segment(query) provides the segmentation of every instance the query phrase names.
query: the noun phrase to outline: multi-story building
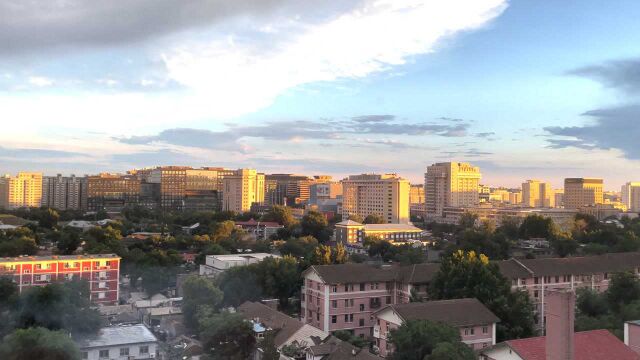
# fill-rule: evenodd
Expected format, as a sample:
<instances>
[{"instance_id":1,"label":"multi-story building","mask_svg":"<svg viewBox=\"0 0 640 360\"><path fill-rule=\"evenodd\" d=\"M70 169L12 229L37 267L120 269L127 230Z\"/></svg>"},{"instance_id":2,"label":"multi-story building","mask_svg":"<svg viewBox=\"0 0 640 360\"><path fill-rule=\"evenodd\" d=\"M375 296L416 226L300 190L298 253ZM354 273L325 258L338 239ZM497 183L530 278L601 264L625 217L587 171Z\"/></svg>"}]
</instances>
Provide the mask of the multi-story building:
<instances>
[{"instance_id":1,"label":"multi-story building","mask_svg":"<svg viewBox=\"0 0 640 360\"><path fill-rule=\"evenodd\" d=\"M421 238L423 230L414 226L407 224L363 224L350 220L346 220L336 224L334 232L336 242L348 245L360 243L361 245L366 237L374 237L378 239L385 240L395 243L404 243L410 240L417 240Z\"/></svg>"},{"instance_id":2,"label":"multi-story building","mask_svg":"<svg viewBox=\"0 0 640 360\"><path fill-rule=\"evenodd\" d=\"M344 264L340 265L314 265L303 272L304 283L301 293L301 309L302 321L329 333L339 330L347 330L358 336L365 337L373 336L373 328L375 324L373 313L380 310L383 306L409 302L412 291L419 295L426 294L427 285L439 268L439 264L422 264L406 266L382 266L378 267L364 264Z\"/></svg>"},{"instance_id":3,"label":"multi-story building","mask_svg":"<svg viewBox=\"0 0 640 360\"><path fill-rule=\"evenodd\" d=\"M229 175L225 175L223 179L223 210L228 211L232 211L240 213L250 211L252 204L263 204L265 199L265 175L260 173L253 169L238 169Z\"/></svg>"},{"instance_id":4,"label":"multi-story building","mask_svg":"<svg viewBox=\"0 0 640 360\"><path fill-rule=\"evenodd\" d=\"M413 216L424 217L426 208L425 207L424 184L411 184L410 187L409 203L410 209L410 215Z\"/></svg>"},{"instance_id":5,"label":"multi-story building","mask_svg":"<svg viewBox=\"0 0 640 360\"><path fill-rule=\"evenodd\" d=\"M27 288L35 286L43 286L53 282L77 279L89 281L90 299L95 303L109 305L117 304L119 296L119 280L120 258L113 254L96 254L91 255L47 256L24 256L12 258L0 258L0 275L10 277L18 286L20 292Z\"/></svg>"},{"instance_id":6,"label":"multi-story building","mask_svg":"<svg viewBox=\"0 0 640 360\"><path fill-rule=\"evenodd\" d=\"M342 197L342 184L338 182L328 181L320 182L317 181L309 186L309 204L317 204L323 201L337 199Z\"/></svg>"},{"instance_id":7,"label":"multi-story building","mask_svg":"<svg viewBox=\"0 0 640 360\"><path fill-rule=\"evenodd\" d=\"M103 173L93 176L89 176L87 182L87 198L88 210L93 211L105 210L106 211L120 211L127 206L137 205L141 191L141 181L136 175L127 175Z\"/></svg>"},{"instance_id":8,"label":"multi-story building","mask_svg":"<svg viewBox=\"0 0 640 360\"><path fill-rule=\"evenodd\" d=\"M522 201L522 192L520 191L511 191L509 194L509 203L512 204L520 204Z\"/></svg>"},{"instance_id":9,"label":"multi-story building","mask_svg":"<svg viewBox=\"0 0 640 360\"><path fill-rule=\"evenodd\" d=\"M158 341L154 334L143 324L138 324L134 325L110 327L105 327L100 329L97 334L74 339L80 351L80 358L88 360L127 360L154 359L158 357Z\"/></svg>"},{"instance_id":10,"label":"multi-story building","mask_svg":"<svg viewBox=\"0 0 640 360\"><path fill-rule=\"evenodd\" d=\"M554 195L555 201L554 199L555 207L559 208L564 207L564 189L555 189L554 191Z\"/></svg>"},{"instance_id":11,"label":"multi-story building","mask_svg":"<svg viewBox=\"0 0 640 360\"><path fill-rule=\"evenodd\" d=\"M361 175L352 175L342 181L343 191L342 214L342 219L347 219L352 215L358 216L364 218L369 215L374 214L380 215L388 223L409 223L409 201L410 185L408 181L395 174L363 174Z\"/></svg>"},{"instance_id":12,"label":"multi-story building","mask_svg":"<svg viewBox=\"0 0 640 360\"><path fill-rule=\"evenodd\" d=\"M479 203L479 183L481 176L479 167L475 167L468 163L451 162L437 163L428 167L425 176L425 194L427 217L442 217L445 207L459 207L474 206Z\"/></svg>"},{"instance_id":13,"label":"multi-story building","mask_svg":"<svg viewBox=\"0 0 640 360\"><path fill-rule=\"evenodd\" d=\"M7 208L34 207L40 207L42 199L42 183L43 177L42 173L30 172L21 172L15 177L7 175L0 177L0 207Z\"/></svg>"},{"instance_id":14,"label":"multi-story building","mask_svg":"<svg viewBox=\"0 0 640 360\"><path fill-rule=\"evenodd\" d=\"M479 183L478 194L479 203L485 203L490 201L491 188L489 186L480 184Z\"/></svg>"},{"instance_id":15,"label":"multi-story building","mask_svg":"<svg viewBox=\"0 0 640 360\"><path fill-rule=\"evenodd\" d=\"M415 320L425 320L444 323L458 329L462 342L476 351L496 344L496 324L500 319L478 300L474 298L458 299L409 303L390 305L374 313L375 323L373 330L373 336L381 356L387 357L395 350L389 340L389 333L408 321Z\"/></svg>"},{"instance_id":16,"label":"multi-story building","mask_svg":"<svg viewBox=\"0 0 640 360\"><path fill-rule=\"evenodd\" d=\"M522 204L524 207L539 208L550 208L555 207L555 196L551 186L549 183L538 180L526 180L526 182L522 183Z\"/></svg>"},{"instance_id":17,"label":"multi-story building","mask_svg":"<svg viewBox=\"0 0 640 360\"><path fill-rule=\"evenodd\" d=\"M199 271L200 275L212 276L216 276L231 268L238 266L247 266L247 265L259 263L268 258L280 259L281 256L268 253L252 253L250 254L217 255L207 255L205 259L205 264L201 265Z\"/></svg>"},{"instance_id":18,"label":"multi-story building","mask_svg":"<svg viewBox=\"0 0 640 360\"><path fill-rule=\"evenodd\" d=\"M635 212L640 212L640 182L628 182L622 186L621 192L622 202L626 207L628 211Z\"/></svg>"},{"instance_id":19,"label":"multi-story building","mask_svg":"<svg viewBox=\"0 0 640 360\"><path fill-rule=\"evenodd\" d=\"M310 186L313 184L314 180L304 175L286 174L269 174L265 176L265 203L268 205L283 205L292 206L300 204L304 204L310 200Z\"/></svg>"},{"instance_id":20,"label":"multi-story building","mask_svg":"<svg viewBox=\"0 0 640 360\"><path fill-rule=\"evenodd\" d=\"M88 180L87 176L83 177L77 177L73 175L66 177L59 174L56 176L47 176L43 177L42 186L42 196L41 205L47 207L54 208L60 210L85 210L87 207L87 192Z\"/></svg>"},{"instance_id":21,"label":"multi-story building","mask_svg":"<svg viewBox=\"0 0 640 360\"><path fill-rule=\"evenodd\" d=\"M564 208L577 209L584 206L589 206L603 203L603 180L594 178L566 178L564 182Z\"/></svg>"}]
</instances>

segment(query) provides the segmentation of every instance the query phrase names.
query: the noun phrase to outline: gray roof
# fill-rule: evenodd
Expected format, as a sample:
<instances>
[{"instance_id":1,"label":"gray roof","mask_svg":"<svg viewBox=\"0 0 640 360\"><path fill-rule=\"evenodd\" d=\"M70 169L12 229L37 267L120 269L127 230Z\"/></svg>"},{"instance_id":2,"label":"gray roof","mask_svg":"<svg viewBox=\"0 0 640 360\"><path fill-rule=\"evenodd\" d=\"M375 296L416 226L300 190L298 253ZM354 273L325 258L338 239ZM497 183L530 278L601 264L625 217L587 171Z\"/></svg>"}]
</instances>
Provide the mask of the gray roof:
<instances>
[{"instance_id":1,"label":"gray roof","mask_svg":"<svg viewBox=\"0 0 640 360\"><path fill-rule=\"evenodd\" d=\"M329 338L322 344L310 347L309 352L316 356L321 356L321 360L382 360L382 358L369 352L367 349L362 349L332 336Z\"/></svg>"},{"instance_id":2,"label":"gray roof","mask_svg":"<svg viewBox=\"0 0 640 360\"><path fill-rule=\"evenodd\" d=\"M501 320L479 301L474 298L468 298L464 299L456 299L435 301L419 302L390 305L384 309L380 310L379 313L390 309L396 312L400 317L406 321L413 320L426 320L445 323L455 327L479 325L486 325L501 321Z\"/></svg>"},{"instance_id":3,"label":"gray roof","mask_svg":"<svg viewBox=\"0 0 640 360\"><path fill-rule=\"evenodd\" d=\"M338 284L357 283L377 281L381 282L394 281L401 281L407 283L426 283L430 281L437 272L439 268L439 264L433 263L418 264L405 266L393 265L373 266L375 265L347 263L349 264L325 265L314 265L306 271L311 271L315 270L324 281L329 284Z\"/></svg>"},{"instance_id":4,"label":"gray roof","mask_svg":"<svg viewBox=\"0 0 640 360\"><path fill-rule=\"evenodd\" d=\"M103 347L107 347L130 344L147 343L157 342L157 339L145 325L132 325L130 326L118 326L101 328L97 334L93 336L82 338L75 341L80 349Z\"/></svg>"},{"instance_id":5,"label":"gray roof","mask_svg":"<svg viewBox=\"0 0 640 360\"><path fill-rule=\"evenodd\" d=\"M259 302L253 302L247 301L238 307L238 313L242 315L248 320L258 320L258 322L278 331L277 332L274 339L275 346L279 347L287 342L286 341L305 325L302 322Z\"/></svg>"}]
</instances>

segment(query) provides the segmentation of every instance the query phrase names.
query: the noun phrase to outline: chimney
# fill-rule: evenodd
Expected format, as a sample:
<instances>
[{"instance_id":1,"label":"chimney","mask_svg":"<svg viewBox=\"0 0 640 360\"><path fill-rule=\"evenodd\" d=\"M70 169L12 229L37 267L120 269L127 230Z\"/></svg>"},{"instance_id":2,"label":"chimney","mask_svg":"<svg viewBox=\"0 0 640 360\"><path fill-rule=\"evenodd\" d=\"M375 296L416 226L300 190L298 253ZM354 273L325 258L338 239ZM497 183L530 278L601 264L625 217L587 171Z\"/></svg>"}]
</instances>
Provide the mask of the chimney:
<instances>
[{"instance_id":1,"label":"chimney","mask_svg":"<svg viewBox=\"0 0 640 360\"><path fill-rule=\"evenodd\" d=\"M575 294L573 291L559 290L549 290L546 295L547 310L546 313L546 334L545 338L546 352L546 360L574 360L575 355L574 346L574 331L575 309Z\"/></svg>"}]
</instances>

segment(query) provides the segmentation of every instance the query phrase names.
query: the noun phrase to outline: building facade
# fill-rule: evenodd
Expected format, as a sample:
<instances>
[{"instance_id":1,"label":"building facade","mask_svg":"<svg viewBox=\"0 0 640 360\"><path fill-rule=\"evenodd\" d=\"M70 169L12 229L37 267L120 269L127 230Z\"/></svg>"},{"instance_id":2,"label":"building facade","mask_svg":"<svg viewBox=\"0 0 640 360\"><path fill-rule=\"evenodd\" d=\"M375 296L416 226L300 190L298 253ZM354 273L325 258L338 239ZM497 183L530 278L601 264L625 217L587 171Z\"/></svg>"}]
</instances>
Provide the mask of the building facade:
<instances>
[{"instance_id":1,"label":"building facade","mask_svg":"<svg viewBox=\"0 0 640 360\"><path fill-rule=\"evenodd\" d=\"M564 207L566 208L577 209L584 206L589 206L604 203L603 194L603 180L594 178L566 178L564 182Z\"/></svg>"},{"instance_id":2,"label":"building facade","mask_svg":"<svg viewBox=\"0 0 640 360\"><path fill-rule=\"evenodd\" d=\"M423 230L414 226L407 224L363 224L350 220L346 220L335 225L334 235L336 242L348 245L359 243L362 244L366 237L373 237L381 240L385 240L394 243L404 243L410 240L420 240Z\"/></svg>"},{"instance_id":3,"label":"building facade","mask_svg":"<svg viewBox=\"0 0 640 360\"><path fill-rule=\"evenodd\" d=\"M78 279L85 280L89 283L90 297L91 301L98 304L113 305L118 304L119 292L119 280L120 258L113 254L97 254L92 255L46 256L24 256L12 258L0 258L0 275L8 276L18 285L19 291L35 286L43 286L56 281L65 281Z\"/></svg>"},{"instance_id":4,"label":"building facade","mask_svg":"<svg viewBox=\"0 0 640 360\"><path fill-rule=\"evenodd\" d=\"M102 210L109 211L120 211L127 206L137 205L141 190L141 182L139 178L133 175L129 175L103 173L93 176L89 176L87 182L87 198L88 210L93 211L98 211Z\"/></svg>"},{"instance_id":5,"label":"building facade","mask_svg":"<svg viewBox=\"0 0 640 360\"><path fill-rule=\"evenodd\" d=\"M437 163L428 167L425 176L425 198L427 217L442 217L445 207L459 207L474 206L479 204L479 182L481 178L480 168L467 163L451 162Z\"/></svg>"},{"instance_id":6,"label":"building facade","mask_svg":"<svg viewBox=\"0 0 640 360\"><path fill-rule=\"evenodd\" d=\"M286 174L270 174L265 176L265 203L268 205L283 205L292 206L300 204L304 204L308 202L310 198L310 187L314 180L304 175Z\"/></svg>"},{"instance_id":7,"label":"building facade","mask_svg":"<svg viewBox=\"0 0 640 360\"><path fill-rule=\"evenodd\" d=\"M342 181L343 191L342 214L342 219L347 219L352 215L358 216L364 218L371 214L376 214L382 216L386 223L409 223L409 199L410 185L408 181L395 174L363 174L361 175L352 175Z\"/></svg>"},{"instance_id":8,"label":"building facade","mask_svg":"<svg viewBox=\"0 0 640 360\"><path fill-rule=\"evenodd\" d=\"M640 212L640 182L628 182L622 186L621 191L621 199L622 203L626 206L627 210L633 212Z\"/></svg>"},{"instance_id":9,"label":"building facade","mask_svg":"<svg viewBox=\"0 0 640 360\"><path fill-rule=\"evenodd\" d=\"M53 208L60 210L87 210L87 195L88 177L77 177L74 175L67 177L59 174L56 176L47 176L43 177L42 186L42 195L41 206Z\"/></svg>"},{"instance_id":10,"label":"building facade","mask_svg":"<svg viewBox=\"0 0 640 360\"><path fill-rule=\"evenodd\" d=\"M522 204L524 207L539 208L551 208L555 207L555 196L552 188L550 184L539 180L528 180L522 184Z\"/></svg>"},{"instance_id":11,"label":"building facade","mask_svg":"<svg viewBox=\"0 0 640 360\"><path fill-rule=\"evenodd\" d=\"M120 326L101 328L95 335L75 340L80 352L80 358L84 360L128 360L153 359L158 357L158 340L146 326L141 324L136 325Z\"/></svg>"},{"instance_id":12,"label":"building facade","mask_svg":"<svg viewBox=\"0 0 640 360\"><path fill-rule=\"evenodd\" d=\"M42 185L43 177L42 173L32 172L21 172L15 177L7 175L0 177L0 207L11 209L25 207L40 207L42 200Z\"/></svg>"},{"instance_id":13,"label":"building facade","mask_svg":"<svg viewBox=\"0 0 640 360\"><path fill-rule=\"evenodd\" d=\"M253 169L238 169L223 178L223 210L241 213L250 211L252 204L263 204L265 200L265 175L260 173Z\"/></svg>"}]
</instances>

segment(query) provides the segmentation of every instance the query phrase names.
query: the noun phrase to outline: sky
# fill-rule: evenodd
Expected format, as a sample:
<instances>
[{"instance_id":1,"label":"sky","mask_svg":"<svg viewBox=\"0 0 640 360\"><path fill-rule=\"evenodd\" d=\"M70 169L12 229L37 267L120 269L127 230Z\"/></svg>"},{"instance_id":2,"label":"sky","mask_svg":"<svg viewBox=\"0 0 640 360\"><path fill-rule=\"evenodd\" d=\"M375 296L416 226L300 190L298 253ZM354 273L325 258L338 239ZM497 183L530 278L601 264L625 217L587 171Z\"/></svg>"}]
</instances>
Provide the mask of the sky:
<instances>
[{"instance_id":1,"label":"sky","mask_svg":"<svg viewBox=\"0 0 640 360\"><path fill-rule=\"evenodd\" d=\"M421 184L426 167L434 162L465 161L481 167L483 183L494 186L517 186L526 179L542 179L560 188L564 177L603 177L606 189L618 190L623 182L640 180L640 3L633 0L606 1L466 0L328 0L115 0L104 2L85 0L50 1L0 0L0 174L26 170L79 175L161 165L251 167L267 173L330 174L337 178L365 172L393 172Z\"/></svg>"}]
</instances>

